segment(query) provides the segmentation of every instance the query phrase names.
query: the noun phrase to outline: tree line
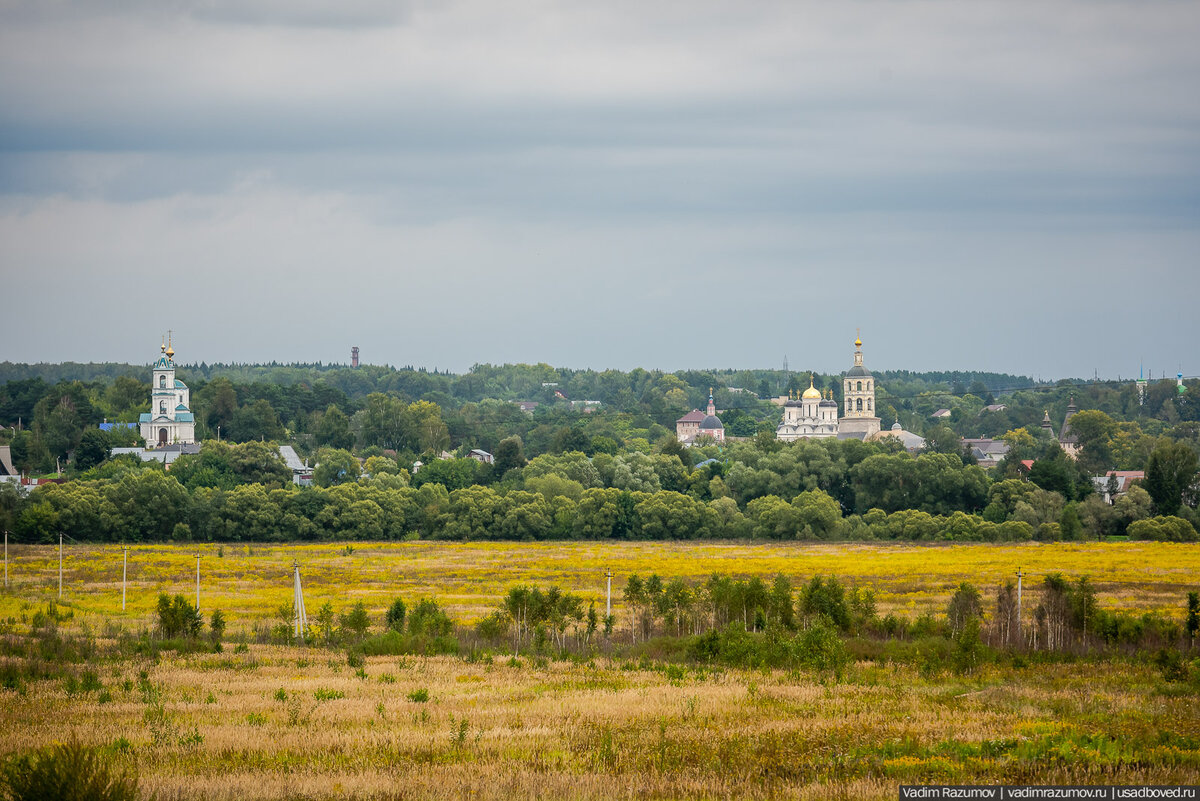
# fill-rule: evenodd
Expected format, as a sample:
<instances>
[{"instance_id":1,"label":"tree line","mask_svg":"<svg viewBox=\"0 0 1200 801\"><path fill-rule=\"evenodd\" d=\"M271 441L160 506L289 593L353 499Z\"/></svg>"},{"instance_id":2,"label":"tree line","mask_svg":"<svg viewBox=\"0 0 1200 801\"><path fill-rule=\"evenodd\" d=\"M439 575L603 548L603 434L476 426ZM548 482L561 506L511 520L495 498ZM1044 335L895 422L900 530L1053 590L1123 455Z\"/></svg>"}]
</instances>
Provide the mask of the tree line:
<instances>
[{"instance_id":1,"label":"tree line","mask_svg":"<svg viewBox=\"0 0 1200 801\"><path fill-rule=\"evenodd\" d=\"M25 498L12 485L0 484L0 524L24 541L52 542L61 530L82 541L293 541L433 539L458 540L634 539L638 540L715 539L934 541L1056 541L1120 535L1174 541L1197 540L1195 498L1187 494L1196 479L1195 457L1173 486L1175 512L1137 485L1110 507L1094 494L1081 503L1027 479L988 480L981 469L948 455L887 452L895 445L837 441L769 443L765 452L754 443L736 443L724 451L725 460L689 467L676 455L563 453L524 460L515 441L493 465L466 458L438 460L411 474L388 456L371 456L362 465L347 452L327 452L317 472L318 486L302 488L291 483L291 473L270 443L212 444L198 454L179 457L170 470L129 457L108 461L72 482L42 486ZM1164 442L1166 451L1186 447Z\"/></svg>"},{"instance_id":2,"label":"tree line","mask_svg":"<svg viewBox=\"0 0 1200 801\"><path fill-rule=\"evenodd\" d=\"M395 450L408 460L446 449L495 448L505 437L520 436L529 455L568 450L645 450L673 434L674 419L692 408L703 408L711 387L728 436L749 437L774 431L780 412L766 399L805 387L807 374L771 370L659 371L598 371L519 365L476 365L466 375L372 366L353 369L338 365L185 365L177 373L190 387L198 438L239 442L287 439L307 454L327 446L360 452L372 448ZM885 429L895 422L928 438L940 452L958 451L957 437L1000 436L1023 429L1036 432L1043 410L1049 410L1057 429L1072 396L1080 407L1106 416L1097 422L1081 417L1074 427L1096 447L1085 447L1087 463L1119 469L1141 469L1157 436L1168 435L1200 445L1200 413L1193 389L1181 397L1170 380L1151 383L1143 403L1129 382L1036 384L1028 378L986 373L920 373L878 371L877 408ZM82 469L90 468L106 447L136 444L137 430L118 429L101 438L94 428L102 421L132 423L149 408L148 368L129 365L24 365L0 362L0 424L19 432L0 431L0 442L9 441L18 470L48 472L74 455ZM841 375L817 375L816 384L841 399ZM934 421L930 416L938 407L952 410L949 419ZM513 402L536 401L539 405L530 415ZM985 411L1000 392L1005 410ZM601 406L576 407L571 401L599 401Z\"/></svg>"}]
</instances>

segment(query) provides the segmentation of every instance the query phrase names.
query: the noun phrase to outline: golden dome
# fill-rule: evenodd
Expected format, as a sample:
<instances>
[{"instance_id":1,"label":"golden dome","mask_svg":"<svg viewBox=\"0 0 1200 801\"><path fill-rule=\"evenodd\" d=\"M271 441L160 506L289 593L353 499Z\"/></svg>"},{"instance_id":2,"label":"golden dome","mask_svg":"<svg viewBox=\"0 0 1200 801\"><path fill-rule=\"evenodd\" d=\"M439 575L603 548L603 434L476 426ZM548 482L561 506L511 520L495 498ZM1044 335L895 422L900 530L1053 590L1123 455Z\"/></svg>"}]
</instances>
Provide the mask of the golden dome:
<instances>
[{"instance_id":1,"label":"golden dome","mask_svg":"<svg viewBox=\"0 0 1200 801\"><path fill-rule=\"evenodd\" d=\"M819 399L822 397L820 392L813 387L813 377L810 373L810 387L803 392L802 399Z\"/></svg>"},{"instance_id":2,"label":"golden dome","mask_svg":"<svg viewBox=\"0 0 1200 801\"><path fill-rule=\"evenodd\" d=\"M862 343L861 338L856 338L855 343L854 343L856 347L861 347Z\"/></svg>"}]
</instances>

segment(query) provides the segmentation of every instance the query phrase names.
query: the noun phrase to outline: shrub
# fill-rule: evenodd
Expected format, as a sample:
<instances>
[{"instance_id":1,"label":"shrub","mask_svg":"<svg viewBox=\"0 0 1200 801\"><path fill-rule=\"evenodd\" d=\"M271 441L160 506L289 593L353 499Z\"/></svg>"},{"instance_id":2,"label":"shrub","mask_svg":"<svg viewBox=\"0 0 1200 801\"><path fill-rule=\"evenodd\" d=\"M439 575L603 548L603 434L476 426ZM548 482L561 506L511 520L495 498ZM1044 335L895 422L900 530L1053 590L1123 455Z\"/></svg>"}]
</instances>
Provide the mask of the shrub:
<instances>
[{"instance_id":1,"label":"shrub","mask_svg":"<svg viewBox=\"0 0 1200 801\"><path fill-rule=\"evenodd\" d=\"M353 646L354 652L371 656L422 654L458 654L459 646L458 641L451 635L432 637L407 635L390 630L381 634L370 637Z\"/></svg>"},{"instance_id":2,"label":"shrub","mask_svg":"<svg viewBox=\"0 0 1200 801\"><path fill-rule=\"evenodd\" d=\"M426 688L419 688L409 693L407 697L411 701L415 703L426 703L429 699L429 694Z\"/></svg>"},{"instance_id":3,"label":"shrub","mask_svg":"<svg viewBox=\"0 0 1200 801\"><path fill-rule=\"evenodd\" d=\"M956 590L948 604L947 613L947 621L951 631L955 636L962 631L969 621L978 621L982 616L982 603L980 591L968 582L962 582Z\"/></svg>"},{"instance_id":4,"label":"shrub","mask_svg":"<svg viewBox=\"0 0 1200 801\"><path fill-rule=\"evenodd\" d=\"M1183 661L1178 651L1163 648L1155 656L1155 663L1159 668L1164 679L1169 682L1184 682L1188 680L1189 674L1188 667Z\"/></svg>"},{"instance_id":5,"label":"shrub","mask_svg":"<svg viewBox=\"0 0 1200 801\"><path fill-rule=\"evenodd\" d=\"M221 642L226 628L226 622L223 614L221 610L217 609L212 612L211 619L209 637L213 644L215 645Z\"/></svg>"},{"instance_id":6,"label":"shrub","mask_svg":"<svg viewBox=\"0 0 1200 801\"><path fill-rule=\"evenodd\" d=\"M363 602L359 601L351 608L350 612L342 615L339 622L342 630L349 632L357 639L363 638L370 627L370 619Z\"/></svg>"},{"instance_id":7,"label":"shrub","mask_svg":"<svg viewBox=\"0 0 1200 801\"><path fill-rule=\"evenodd\" d=\"M86 670L82 672L80 690L85 693L96 692L104 689L95 670Z\"/></svg>"},{"instance_id":8,"label":"shrub","mask_svg":"<svg viewBox=\"0 0 1200 801\"><path fill-rule=\"evenodd\" d=\"M479 638L491 642L496 642L507 636L511 627L511 619L507 613L497 609L476 623L475 631Z\"/></svg>"},{"instance_id":9,"label":"shrub","mask_svg":"<svg viewBox=\"0 0 1200 801\"><path fill-rule=\"evenodd\" d=\"M43 801L47 799L86 799L90 801L121 801L138 798L138 782L136 774L115 771L107 758L95 750L75 743L57 745L31 754L20 755L9 760L5 765L0 779L6 791L6 797L15 801Z\"/></svg>"},{"instance_id":10,"label":"shrub","mask_svg":"<svg viewBox=\"0 0 1200 801\"><path fill-rule=\"evenodd\" d=\"M908 622L893 613L889 613L879 621L878 630L885 636L889 638L895 638L907 636L908 631Z\"/></svg>"},{"instance_id":11,"label":"shrub","mask_svg":"<svg viewBox=\"0 0 1200 801\"><path fill-rule=\"evenodd\" d=\"M1196 529L1185 519L1175 516L1160 516L1132 522L1127 529L1129 537L1136 540L1151 540L1177 542L1194 542L1200 539Z\"/></svg>"},{"instance_id":12,"label":"shrub","mask_svg":"<svg viewBox=\"0 0 1200 801\"><path fill-rule=\"evenodd\" d=\"M442 637L450 634L452 630L452 623L434 600L422 598L408 617L408 626L409 634L415 636Z\"/></svg>"},{"instance_id":13,"label":"shrub","mask_svg":"<svg viewBox=\"0 0 1200 801\"><path fill-rule=\"evenodd\" d=\"M844 589L835 576L824 579L820 576L814 576L809 583L800 591L799 604L801 613L807 616L824 616L840 629L844 631L849 628L851 621L850 612L847 606Z\"/></svg>"},{"instance_id":14,"label":"shrub","mask_svg":"<svg viewBox=\"0 0 1200 801\"><path fill-rule=\"evenodd\" d=\"M385 616L385 624L387 628L399 632L403 632L405 627L406 607L402 599L398 598L390 605Z\"/></svg>"},{"instance_id":15,"label":"shrub","mask_svg":"<svg viewBox=\"0 0 1200 801\"><path fill-rule=\"evenodd\" d=\"M182 636L191 638L199 635L203 622L198 609L187 601L183 595L176 595L173 599L164 593L159 595L157 603L157 609L160 630L163 637L170 639Z\"/></svg>"},{"instance_id":16,"label":"shrub","mask_svg":"<svg viewBox=\"0 0 1200 801\"><path fill-rule=\"evenodd\" d=\"M829 626L818 624L805 631L798 639L799 661L805 666L815 671L831 673L839 679L848 661L848 654L844 643L835 630Z\"/></svg>"},{"instance_id":17,"label":"shrub","mask_svg":"<svg viewBox=\"0 0 1200 801\"><path fill-rule=\"evenodd\" d=\"M966 618L954 635L955 648L952 657L952 666L956 673L961 674L973 673L984 660L986 653L980 638L980 621L979 617L971 616Z\"/></svg>"}]
</instances>

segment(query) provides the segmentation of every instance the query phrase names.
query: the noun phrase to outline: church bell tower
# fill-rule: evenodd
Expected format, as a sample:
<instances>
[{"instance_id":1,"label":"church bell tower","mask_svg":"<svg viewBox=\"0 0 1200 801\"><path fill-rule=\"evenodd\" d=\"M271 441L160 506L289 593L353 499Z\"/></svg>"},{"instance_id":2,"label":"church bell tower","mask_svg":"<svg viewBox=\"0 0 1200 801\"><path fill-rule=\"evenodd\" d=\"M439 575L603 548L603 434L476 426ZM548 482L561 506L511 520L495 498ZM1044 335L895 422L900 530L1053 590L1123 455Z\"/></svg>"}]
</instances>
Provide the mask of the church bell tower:
<instances>
[{"instance_id":1,"label":"church bell tower","mask_svg":"<svg viewBox=\"0 0 1200 801\"><path fill-rule=\"evenodd\" d=\"M876 414L875 401L875 382L872 375L863 365L862 343L860 335L855 341L854 363L843 379L844 414L839 426L842 433L851 433L857 437L866 438L880 431L880 420Z\"/></svg>"}]
</instances>

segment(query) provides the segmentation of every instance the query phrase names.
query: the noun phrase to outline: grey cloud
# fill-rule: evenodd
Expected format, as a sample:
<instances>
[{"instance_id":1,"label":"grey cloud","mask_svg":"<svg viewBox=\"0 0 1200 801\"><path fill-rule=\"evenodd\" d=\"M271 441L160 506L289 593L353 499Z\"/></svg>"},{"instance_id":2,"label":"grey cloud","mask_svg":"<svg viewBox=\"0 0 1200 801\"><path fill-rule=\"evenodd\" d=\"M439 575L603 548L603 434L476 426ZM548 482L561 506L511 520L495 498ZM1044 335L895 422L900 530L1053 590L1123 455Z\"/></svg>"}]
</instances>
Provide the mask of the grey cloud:
<instances>
[{"instance_id":1,"label":"grey cloud","mask_svg":"<svg viewBox=\"0 0 1200 801\"><path fill-rule=\"evenodd\" d=\"M345 359L344 348L305 323L282 331L261 324L264 301L362 340L378 360L464 368L475 361L544 360L569 365L666 367L798 363L829 371L844 365L848 332L862 324L879 367L972 367L1067 376L1099 366L1115 373L1152 342L1195 342L1200 240L1199 16L1190 4L1168 3L527 3L221 3L10 3L0 8L0 268L21 329L35 324L46 280L68 288L55 307L82 321L97 304L121 308L164 273L188 277L189 300L221 321L195 333L197 359ZM169 327L170 312L139 296L136 319L115 321L112 336L40 338L1 358L51 358L135 358L140 329ZM1126 318L1128 283L1142 274L1155 299L1147 319ZM720 286L718 298L693 296L695 286ZM1134 335L1110 337L1115 320Z\"/></svg>"},{"instance_id":2,"label":"grey cloud","mask_svg":"<svg viewBox=\"0 0 1200 801\"><path fill-rule=\"evenodd\" d=\"M78 2L67 0L10 0L0 10L0 16L11 21L47 23L70 19L138 16L161 20L190 19L214 23L261 26L336 28L384 27L403 23L409 17L410 3L399 0L340 0L333 2L318 0L82 0Z\"/></svg>"}]
</instances>

